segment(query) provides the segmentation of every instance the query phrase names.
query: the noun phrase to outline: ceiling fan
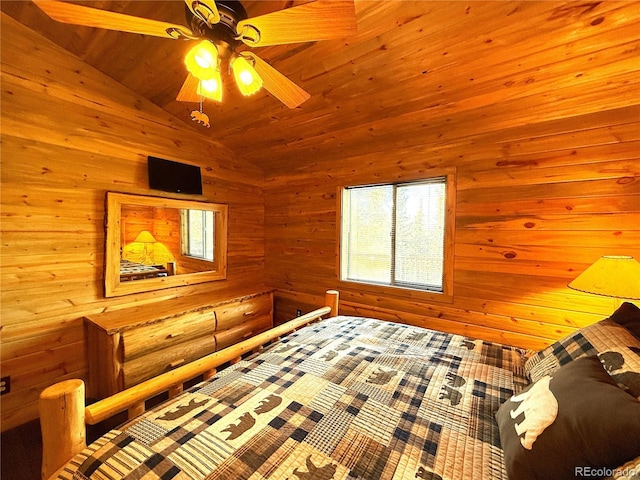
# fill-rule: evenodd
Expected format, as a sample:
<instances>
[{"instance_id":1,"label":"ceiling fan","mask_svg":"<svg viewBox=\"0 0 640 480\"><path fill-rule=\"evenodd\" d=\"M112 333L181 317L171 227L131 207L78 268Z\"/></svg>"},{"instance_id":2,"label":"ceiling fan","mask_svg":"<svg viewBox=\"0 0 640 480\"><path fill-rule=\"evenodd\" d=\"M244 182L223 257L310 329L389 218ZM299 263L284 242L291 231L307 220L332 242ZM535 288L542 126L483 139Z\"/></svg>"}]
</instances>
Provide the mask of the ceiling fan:
<instances>
[{"instance_id":1,"label":"ceiling fan","mask_svg":"<svg viewBox=\"0 0 640 480\"><path fill-rule=\"evenodd\" d=\"M178 101L202 103L203 97L221 101L222 89L221 73L233 74L237 86L243 95L251 95L262 87L290 108L295 108L310 98L309 94L251 51L238 49L243 46L257 47L340 38L356 33L355 9L353 0L321 0L250 18L241 3L236 0L184 0L187 26L148 19L56 0L34 0L35 4L50 17L59 22L168 38L197 41L196 45L186 54L185 61L189 73L177 96ZM203 123L197 116L194 110L192 118Z\"/></svg>"}]
</instances>

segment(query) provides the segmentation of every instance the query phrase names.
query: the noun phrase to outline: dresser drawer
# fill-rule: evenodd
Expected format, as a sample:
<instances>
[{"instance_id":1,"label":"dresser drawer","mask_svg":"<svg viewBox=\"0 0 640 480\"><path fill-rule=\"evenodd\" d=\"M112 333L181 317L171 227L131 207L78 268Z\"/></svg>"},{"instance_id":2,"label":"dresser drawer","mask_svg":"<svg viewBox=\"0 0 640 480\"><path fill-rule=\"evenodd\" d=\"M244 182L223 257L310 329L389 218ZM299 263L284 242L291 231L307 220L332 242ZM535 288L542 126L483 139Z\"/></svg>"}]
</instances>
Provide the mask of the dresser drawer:
<instances>
[{"instance_id":1,"label":"dresser drawer","mask_svg":"<svg viewBox=\"0 0 640 480\"><path fill-rule=\"evenodd\" d=\"M261 295L254 297L248 298L241 301L229 303L216 309L216 331L221 331L230 329L240 325L246 321L256 317L261 317L267 315L271 317L272 313L272 300L271 295Z\"/></svg>"},{"instance_id":2,"label":"dresser drawer","mask_svg":"<svg viewBox=\"0 0 640 480\"><path fill-rule=\"evenodd\" d=\"M121 337L123 352L123 361L126 363L141 356L145 356L154 351L175 348L179 350L181 344L190 342L201 337L208 332L214 333L216 322L214 309L196 312L192 312L171 318L166 318L152 324L138 326L134 328L123 331Z\"/></svg>"},{"instance_id":3,"label":"dresser drawer","mask_svg":"<svg viewBox=\"0 0 640 480\"><path fill-rule=\"evenodd\" d=\"M87 395L90 399L101 399L226 347L272 327L272 291L258 293L210 303L207 294L175 299L105 312L85 317L87 340L88 370Z\"/></svg>"},{"instance_id":4,"label":"dresser drawer","mask_svg":"<svg viewBox=\"0 0 640 480\"><path fill-rule=\"evenodd\" d=\"M204 335L201 333L200 337L179 343L180 344L173 344L169 347L155 350L124 363L122 367L124 388L127 388L155 376L166 372L195 360L213 352L216 350L216 342L213 332Z\"/></svg>"},{"instance_id":5,"label":"dresser drawer","mask_svg":"<svg viewBox=\"0 0 640 480\"><path fill-rule=\"evenodd\" d=\"M267 330L272 327L272 318L270 314L246 319L242 324L237 324L232 328L215 332L216 345L216 349L220 350Z\"/></svg>"}]
</instances>

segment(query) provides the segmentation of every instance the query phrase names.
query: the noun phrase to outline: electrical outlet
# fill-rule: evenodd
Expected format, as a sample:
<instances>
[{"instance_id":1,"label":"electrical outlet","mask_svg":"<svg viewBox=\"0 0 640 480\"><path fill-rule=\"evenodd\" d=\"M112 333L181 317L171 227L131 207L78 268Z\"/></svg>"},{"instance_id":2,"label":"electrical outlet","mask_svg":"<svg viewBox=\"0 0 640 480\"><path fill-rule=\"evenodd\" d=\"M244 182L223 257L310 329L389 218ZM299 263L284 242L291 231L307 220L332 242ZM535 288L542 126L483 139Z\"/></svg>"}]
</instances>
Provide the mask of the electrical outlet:
<instances>
[{"instance_id":1,"label":"electrical outlet","mask_svg":"<svg viewBox=\"0 0 640 480\"><path fill-rule=\"evenodd\" d=\"M0 378L0 395L3 395L7 393L10 393L10 377L8 376Z\"/></svg>"},{"instance_id":2,"label":"electrical outlet","mask_svg":"<svg viewBox=\"0 0 640 480\"><path fill-rule=\"evenodd\" d=\"M301 309L296 309L296 317L298 317L302 315Z\"/></svg>"}]
</instances>

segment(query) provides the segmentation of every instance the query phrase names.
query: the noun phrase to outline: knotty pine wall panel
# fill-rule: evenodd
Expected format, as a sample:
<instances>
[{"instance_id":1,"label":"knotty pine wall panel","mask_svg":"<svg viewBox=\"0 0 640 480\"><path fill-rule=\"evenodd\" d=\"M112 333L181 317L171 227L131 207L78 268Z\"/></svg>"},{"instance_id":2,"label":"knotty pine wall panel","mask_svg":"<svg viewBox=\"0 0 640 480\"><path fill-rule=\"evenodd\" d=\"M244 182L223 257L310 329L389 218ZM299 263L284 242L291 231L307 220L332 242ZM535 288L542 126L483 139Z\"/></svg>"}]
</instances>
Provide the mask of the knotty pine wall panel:
<instances>
[{"instance_id":1,"label":"knotty pine wall panel","mask_svg":"<svg viewBox=\"0 0 640 480\"><path fill-rule=\"evenodd\" d=\"M276 308L277 321L289 318L298 307L307 310L320 300L323 288L340 288L343 301L342 313L376 316L533 348L539 348L579 327L593 322L610 313L615 304L610 300L569 290L565 285L601 255L632 255L640 259L640 157L617 162L596 161L586 164L568 162L556 180L550 180L540 169L525 162L518 166L517 156L512 156L514 164L494 160L494 167L484 175L479 171L467 172L464 164L457 167L458 177L473 176L475 181L459 184L456 218L454 296L453 305L411 302L397 298L364 294L354 285L348 289L337 278L337 240L338 232L335 193L339 184L371 183L370 173L360 174L357 164L346 159L344 163L352 166L352 172L343 176L335 173L329 161L306 179L296 175L296 179L270 184L266 192L266 235L267 273L272 286L278 289ZM376 166L378 182L396 178L397 166L389 160L394 151L372 156ZM315 204L308 205L307 198L315 198ZM611 145L612 156L616 155L616 145ZM483 143L479 136L472 144ZM569 151L565 159L574 158Z\"/></svg>"},{"instance_id":2,"label":"knotty pine wall panel","mask_svg":"<svg viewBox=\"0 0 640 480\"><path fill-rule=\"evenodd\" d=\"M11 376L11 392L2 396L2 430L12 427L37 417L37 399L41 389L63 379L86 376L85 342L82 316L143 303L157 302L161 309L163 300L208 292L212 302L264 289L264 213L261 169L238 160L232 152L198 133L48 41L2 14L2 186L1 193L2 227L1 268L2 376ZM147 188L146 158L149 154L202 166L204 195L196 199L230 204L228 280L108 299L103 298L105 192L163 195Z\"/></svg>"},{"instance_id":3,"label":"knotty pine wall panel","mask_svg":"<svg viewBox=\"0 0 640 480\"><path fill-rule=\"evenodd\" d=\"M305 138L271 147L265 192L267 277L276 290L276 322L321 302L323 289L338 288L341 292L341 314L370 315L532 348L541 348L561 336L610 314L616 305L614 300L569 290L567 284L601 255L631 255L640 260L640 55L638 35L640 8L625 2L559 5L546 2L521 2L507 16L525 15L538 20L539 29L521 29L518 22L497 22L506 3L474 3L468 19L485 18L486 22L469 23L452 11L467 4L458 4L439 20L452 25L428 41L427 12L438 16L449 7L439 2L407 4L415 13L398 14L396 25L404 34L383 32L360 47L361 58L339 53L308 69L310 79L322 70L337 78L347 62L354 77L371 62L379 62L380 73L367 79L372 88L361 85L350 97L371 96L353 112L346 100L335 115L323 110L322 120L307 119ZM338 192L339 186L410 180L452 167L456 168L457 192L453 303L441 303L369 293L353 284L338 282ZM360 26L388 7L381 4L362 6ZM336 82L332 89L352 89L355 82ZM485 7L495 14L493 19L482 15ZM386 82L388 88L373 88L378 82ZM420 48L409 46L419 38Z\"/></svg>"},{"instance_id":4,"label":"knotty pine wall panel","mask_svg":"<svg viewBox=\"0 0 640 480\"><path fill-rule=\"evenodd\" d=\"M637 93L637 32L640 27L640 9L629 2L607 2L583 4L572 2L490 2L449 3L404 1L400 2L357 2L358 37L333 46L320 42L287 59L284 54L277 65L297 71L305 86L318 91L296 115L278 117L280 136L276 137L269 122L247 122L243 131L231 120L220 138L239 147L248 131L255 140L242 150L272 172L329 158L344 159L345 148L349 159L389 149L416 149L420 137L423 146L447 148L461 139L460 132L500 132L525 122L534 127L539 122L562 121L575 116L601 112L602 99L607 98L609 110L628 105L627 98ZM581 104L575 102L575 91L580 92ZM357 141L359 156L354 154ZM315 59L309 63L303 57Z\"/></svg>"}]
</instances>

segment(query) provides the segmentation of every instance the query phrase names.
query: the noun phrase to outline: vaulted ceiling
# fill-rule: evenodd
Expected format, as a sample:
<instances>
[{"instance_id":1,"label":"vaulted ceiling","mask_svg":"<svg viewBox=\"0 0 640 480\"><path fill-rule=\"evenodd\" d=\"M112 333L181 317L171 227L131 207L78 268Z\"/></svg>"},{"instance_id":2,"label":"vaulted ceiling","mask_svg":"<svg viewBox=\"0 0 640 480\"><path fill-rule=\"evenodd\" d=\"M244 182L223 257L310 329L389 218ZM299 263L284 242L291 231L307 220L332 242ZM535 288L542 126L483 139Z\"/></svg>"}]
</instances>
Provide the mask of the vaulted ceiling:
<instances>
[{"instance_id":1,"label":"vaulted ceiling","mask_svg":"<svg viewBox=\"0 0 640 480\"><path fill-rule=\"evenodd\" d=\"M241 97L232 81L227 81L222 104L206 101L204 107L212 126L208 129L190 120L190 113L197 105L175 100L187 73L182 59L192 43L56 23L29 1L1 1L2 10L183 121L269 171L304 165L325 156L363 155L383 144L400 149L420 138L425 142L445 142L453 124L458 131L488 129L487 118L503 127L526 123L528 118L510 119L508 115L514 104L540 105L539 100L568 85L588 81L576 74L590 62L606 63L605 55L593 57L593 53L608 47L600 32L611 31L637 41L630 28L637 27L640 13L626 2L506 2L355 0L358 34L349 38L255 49L261 57L311 94L310 99L292 111L264 90L251 97ZM83 1L78 3L131 15L184 24L184 1ZM243 1L250 18L305 2L279 1Z\"/></svg>"}]
</instances>

